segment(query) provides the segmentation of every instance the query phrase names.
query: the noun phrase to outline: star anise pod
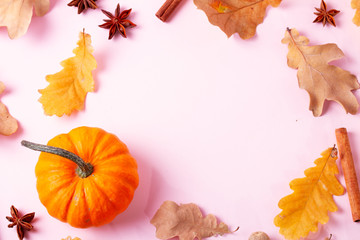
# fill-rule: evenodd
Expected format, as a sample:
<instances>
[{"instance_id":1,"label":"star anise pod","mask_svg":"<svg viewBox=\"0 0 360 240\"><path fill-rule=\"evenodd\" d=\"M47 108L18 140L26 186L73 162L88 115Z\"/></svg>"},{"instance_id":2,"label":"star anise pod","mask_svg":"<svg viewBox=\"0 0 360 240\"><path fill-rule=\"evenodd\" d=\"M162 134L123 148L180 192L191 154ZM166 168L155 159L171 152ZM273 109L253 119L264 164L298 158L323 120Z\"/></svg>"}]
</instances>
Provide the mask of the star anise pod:
<instances>
[{"instance_id":1,"label":"star anise pod","mask_svg":"<svg viewBox=\"0 0 360 240\"><path fill-rule=\"evenodd\" d=\"M115 15L105 10L101 11L110 19L104 19L105 23L101 25L99 25L99 27L107 29L109 29L109 40L113 38L114 35L118 32L125 38L127 37L125 28L130 27L134 27L137 25L130 21L130 20L126 19L130 14L132 9L125 10L121 12L120 11L120 6L118 3L115 11Z\"/></svg>"},{"instance_id":2,"label":"star anise pod","mask_svg":"<svg viewBox=\"0 0 360 240\"><path fill-rule=\"evenodd\" d=\"M313 13L318 16L316 18L313 22L322 22L324 27L325 26L327 22L335 27L336 27L334 16L335 16L341 11L334 9L330 9L332 10L327 11L327 7L326 3L322 0L320 7L321 8L314 8L318 11Z\"/></svg>"},{"instance_id":3,"label":"star anise pod","mask_svg":"<svg viewBox=\"0 0 360 240\"><path fill-rule=\"evenodd\" d=\"M89 8L94 9L98 8L95 2L97 0L72 0L69 4L68 2L68 6L74 6L78 7L78 14L79 14L85 10Z\"/></svg>"},{"instance_id":4,"label":"star anise pod","mask_svg":"<svg viewBox=\"0 0 360 240\"><path fill-rule=\"evenodd\" d=\"M24 229L29 231L34 228L33 227L30 223L34 218L35 214L35 212L31 213L29 213L21 217L20 217L17 209L13 206L12 205L10 209L11 217L6 215L6 219L11 222L8 226L10 228L16 226L17 230L18 238L21 240L24 238Z\"/></svg>"}]
</instances>

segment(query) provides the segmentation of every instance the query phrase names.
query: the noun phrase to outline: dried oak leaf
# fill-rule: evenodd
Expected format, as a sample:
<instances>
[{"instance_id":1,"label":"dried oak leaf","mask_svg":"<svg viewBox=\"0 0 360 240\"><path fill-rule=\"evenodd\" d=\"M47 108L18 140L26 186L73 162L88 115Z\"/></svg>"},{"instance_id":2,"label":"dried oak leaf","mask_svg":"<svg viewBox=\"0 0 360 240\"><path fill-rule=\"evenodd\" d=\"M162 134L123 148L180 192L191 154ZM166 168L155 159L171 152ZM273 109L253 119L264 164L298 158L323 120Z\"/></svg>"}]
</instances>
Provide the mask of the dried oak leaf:
<instances>
[{"instance_id":1,"label":"dried oak leaf","mask_svg":"<svg viewBox=\"0 0 360 240\"><path fill-rule=\"evenodd\" d=\"M337 155L337 151L335 147L329 148L323 152L321 157L315 160L316 166L305 170L305 178L294 179L294 180L290 182L290 188L295 192L281 199L278 204L282 211L280 214L275 217L274 222L275 226L280 227L280 232L287 240L297 240L308 235L310 231L315 232L318 230L318 223L325 224L329 221L328 211L334 212L337 211L337 206L333 199L333 195L341 196L344 192L344 189L335 176L339 172L336 163Z\"/></svg>"},{"instance_id":2,"label":"dried oak leaf","mask_svg":"<svg viewBox=\"0 0 360 240\"><path fill-rule=\"evenodd\" d=\"M359 84L356 76L345 70L333 65L329 65L328 63L334 60L340 59L344 56L343 52L338 48L336 44L326 44L322 45L308 46L309 40L305 37L300 35L296 29L287 29L285 36L282 40L282 43L287 44L289 51L287 57L288 66L295 69L299 69L297 75L299 87L306 90L309 94L310 98L310 104L309 108L313 113L314 116L320 116L322 113L323 105L325 100L333 100L341 104L348 113L356 114L359 106L358 101L351 91L359 88Z\"/></svg>"},{"instance_id":3,"label":"dried oak leaf","mask_svg":"<svg viewBox=\"0 0 360 240\"><path fill-rule=\"evenodd\" d=\"M237 32L242 39L248 39L254 36L256 32L256 27L263 22L266 12L268 5L271 5L273 7L277 7L281 2L281 0L194 0L195 5L200 9L204 11L208 17L209 22L214 25L218 26L221 30L225 32L228 37Z\"/></svg>"},{"instance_id":4,"label":"dried oak leaf","mask_svg":"<svg viewBox=\"0 0 360 240\"><path fill-rule=\"evenodd\" d=\"M0 26L6 26L8 30L8 36L12 39L22 36L26 33L32 18L33 12L33 7L35 10L35 14L38 16L43 16L48 12L50 3L49 0L0 0Z\"/></svg>"},{"instance_id":5,"label":"dried oak leaf","mask_svg":"<svg viewBox=\"0 0 360 240\"><path fill-rule=\"evenodd\" d=\"M14 133L15 133L18 128L18 125L17 120L10 115L6 106L1 102L0 103L0 134L8 136ZM0 95L2 94L5 89L5 85L1 82L0 83Z\"/></svg>"},{"instance_id":6,"label":"dried oak leaf","mask_svg":"<svg viewBox=\"0 0 360 240\"><path fill-rule=\"evenodd\" d=\"M217 220L215 216L210 214L205 217L204 218L198 206L192 203L179 205L172 201L165 201L159 208L150 222L152 224L156 227L156 237L160 239L169 239L178 236L180 240L192 240L196 238L200 240L204 238L216 235L222 235L230 232L227 225L223 223L217 224Z\"/></svg>"},{"instance_id":7,"label":"dried oak leaf","mask_svg":"<svg viewBox=\"0 0 360 240\"><path fill-rule=\"evenodd\" d=\"M352 8L357 10L356 11L356 12L353 19L353 23L357 25L358 26L360 26L360 0L352 0L351 3Z\"/></svg>"},{"instance_id":8,"label":"dried oak leaf","mask_svg":"<svg viewBox=\"0 0 360 240\"><path fill-rule=\"evenodd\" d=\"M83 108L85 99L88 92L94 91L94 80L91 72L97 67L96 61L92 54L93 50L91 43L91 36L82 31L80 34L80 39L77 43L78 47L73 50L75 56L62 61L63 70L55 74L46 76L46 80L50 83L46 88L39 91L42 95L38 101L42 103L46 115L56 115L60 117L64 114L70 115L75 110L80 110Z\"/></svg>"}]
</instances>

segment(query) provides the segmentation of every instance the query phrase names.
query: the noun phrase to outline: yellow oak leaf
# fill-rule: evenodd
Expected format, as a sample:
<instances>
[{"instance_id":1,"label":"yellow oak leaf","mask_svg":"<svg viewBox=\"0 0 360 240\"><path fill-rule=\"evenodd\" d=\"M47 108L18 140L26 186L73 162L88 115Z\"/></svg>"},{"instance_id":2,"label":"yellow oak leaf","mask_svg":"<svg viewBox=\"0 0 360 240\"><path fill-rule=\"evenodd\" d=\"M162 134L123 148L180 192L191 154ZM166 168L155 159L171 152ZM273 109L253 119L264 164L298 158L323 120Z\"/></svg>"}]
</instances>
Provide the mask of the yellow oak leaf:
<instances>
[{"instance_id":1,"label":"yellow oak leaf","mask_svg":"<svg viewBox=\"0 0 360 240\"><path fill-rule=\"evenodd\" d=\"M0 0L0 26L6 26L8 30L8 36L12 39L22 36L26 33L32 18L33 12L33 8L35 8L35 14L38 16L43 16L48 12L50 3L49 0Z\"/></svg>"},{"instance_id":2,"label":"yellow oak leaf","mask_svg":"<svg viewBox=\"0 0 360 240\"><path fill-rule=\"evenodd\" d=\"M0 134L7 136L11 135L11 134L15 133L18 128L18 125L17 120L10 115L7 108L6 107L1 101L0 104ZM0 94L2 94L3 93L5 89L5 85L1 82L0 83Z\"/></svg>"},{"instance_id":3,"label":"yellow oak leaf","mask_svg":"<svg viewBox=\"0 0 360 240\"><path fill-rule=\"evenodd\" d=\"M222 222L218 224L215 216L210 214L204 217L198 206L192 203L179 205L172 201L165 201L156 212L150 222L152 224L156 227L156 237L160 239L169 239L178 236L180 240L194 240L195 238L200 239L216 235L222 235L226 233L232 233L229 230L227 225Z\"/></svg>"},{"instance_id":4,"label":"yellow oak leaf","mask_svg":"<svg viewBox=\"0 0 360 240\"><path fill-rule=\"evenodd\" d=\"M256 32L256 27L263 22L266 12L267 7L270 5L273 7L277 7L281 2L281 0L194 0L195 5L200 9L204 11L207 16L210 23L219 27L229 37L235 33L238 33L241 38L246 39L250 38L254 36Z\"/></svg>"},{"instance_id":5,"label":"yellow oak leaf","mask_svg":"<svg viewBox=\"0 0 360 240\"><path fill-rule=\"evenodd\" d=\"M274 218L274 222L275 226L280 227L280 232L287 240L295 240L306 237L310 231L315 232L318 230L318 223L325 224L329 221L328 211L334 212L337 211L337 207L333 199L333 195L341 196L344 192L344 189L337 179L335 174L338 174L338 169L336 163L337 155L337 151L335 147L325 150L321 155L322 157L315 160L316 166L305 170L305 178L294 179L294 180L290 182L290 188L295 192L281 199L278 204L282 212Z\"/></svg>"},{"instance_id":6,"label":"yellow oak leaf","mask_svg":"<svg viewBox=\"0 0 360 240\"><path fill-rule=\"evenodd\" d=\"M69 236L64 239L61 240L81 240L81 239L77 237L73 238L72 238Z\"/></svg>"},{"instance_id":7,"label":"yellow oak leaf","mask_svg":"<svg viewBox=\"0 0 360 240\"><path fill-rule=\"evenodd\" d=\"M356 11L356 12L353 19L354 24L357 24L355 25L360 26L360 0L352 0L351 3L352 8L357 10Z\"/></svg>"},{"instance_id":8,"label":"yellow oak leaf","mask_svg":"<svg viewBox=\"0 0 360 240\"><path fill-rule=\"evenodd\" d=\"M343 106L347 113L356 114L358 110L359 106L357 99L351 91L359 88L360 87L356 76L345 70L333 65L329 65L328 63L334 60L340 59L344 56L343 52L338 48L336 44L326 44L322 45L308 46L309 39L304 36L301 36L296 29L286 29L285 36L282 40L282 43L287 44L289 51L287 57L288 66L295 69L298 69L297 75L299 87L306 90L310 97L310 104L309 108L313 113L314 116L320 116L322 113L324 102L326 100L333 100L339 103Z\"/></svg>"},{"instance_id":9,"label":"yellow oak leaf","mask_svg":"<svg viewBox=\"0 0 360 240\"><path fill-rule=\"evenodd\" d=\"M69 115L75 110L80 110L83 108L85 99L88 92L94 91L94 82L92 72L97 66L96 61L92 54L93 50L91 43L91 36L82 31L80 34L80 39L78 42L78 47L73 50L75 56L62 61L63 70L55 74L46 76L46 80L50 83L46 88L38 91L42 94L39 100L42 104L46 115L56 115L60 117L64 114Z\"/></svg>"}]
</instances>

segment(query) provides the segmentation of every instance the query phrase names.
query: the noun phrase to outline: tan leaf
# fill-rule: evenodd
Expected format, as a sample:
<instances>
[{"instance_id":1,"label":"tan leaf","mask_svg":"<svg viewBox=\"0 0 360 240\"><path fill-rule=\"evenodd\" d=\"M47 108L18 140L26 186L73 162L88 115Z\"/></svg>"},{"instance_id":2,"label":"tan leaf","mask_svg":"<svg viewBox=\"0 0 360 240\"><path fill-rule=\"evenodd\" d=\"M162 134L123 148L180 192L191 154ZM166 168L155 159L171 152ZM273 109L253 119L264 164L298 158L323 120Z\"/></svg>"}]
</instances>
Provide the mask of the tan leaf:
<instances>
[{"instance_id":1,"label":"tan leaf","mask_svg":"<svg viewBox=\"0 0 360 240\"><path fill-rule=\"evenodd\" d=\"M12 39L22 36L26 33L32 18L33 12L33 7L35 8L35 12L37 16L43 16L48 12L49 8L49 0L0 0L0 26L6 26L8 30L8 36Z\"/></svg>"},{"instance_id":2,"label":"tan leaf","mask_svg":"<svg viewBox=\"0 0 360 240\"><path fill-rule=\"evenodd\" d=\"M287 29L285 36L282 40L282 43L287 44L289 51L287 56L288 62L288 66L298 70L297 76L298 78L299 87L306 90L309 94L310 98L310 105L309 109L312 111L314 116L320 116L322 113L323 105L325 100L333 100L339 103L343 106L347 113L356 114L359 106L358 101L351 91L359 88L359 84L355 75L334 65L329 65L328 63L334 60L340 59L344 56L343 52L338 48L336 44L331 44L308 46L309 40L305 37L300 35L296 29Z\"/></svg>"},{"instance_id":3,"label":"tan leaf","mask_svg":"<svg viewBox=\"0 0 360 240\"><path fill-rule=\"evenodd\" d=\"M261 231L257 231L257 232L252 233L248 239L249 240L270 240L269 236L266 233Z\"/></svg>"},{"instance_id":4,"label":"tan leaf","mask_svg":"<svg viewBox=\"0 0 360 240\"><path fill-rule=\"evenodd\" d=\"M218 26L221 30L225 32L228 37L237 32L241 38L246 39L250 38L254 36L256 32L256 27L263 22L266 12L268 5L271 5L273 7L277 7L281 2L281 0L194 0L195 5L200 9L204 11L208 17L209 22L214 25Z\"/></svg>"},{"instance_id":5,"label":"tan leaf","mask_svg":"<svg viewBox=\"0 0 360 240\"><path fill-rule=\"evenodd\" d=\"M5 105L1 102L0 103L0 134L5 135L7 136L12 134L15 133L18 128L18 125L17 120L10 115ZM0 83L0 95L2 94L5 89L5 85L1 82Z\"/></svg>"},{"instance_id":6,"label":"tan leaf","mask_svg":"<svg viewBox=\"0 0 360 240\"><path fill-rule=\"evenodd\" d=\"M352 8L357 10L356 11L356 12L353 19L354 24L357 24L355 25L360 26L360 0L352 0L351 3Z\"/></svg>"},{"instance_id":7,"label":"tan leaf","mask_svg":"<svg viewBox=\"0 0 360 240\"><path fill-rule=\"evenodd\" d=\"M217 224L217 220L215 216L210 214L205 217L204 218L198 206L192 203L179 205L172 201L165 201L154 215L150 222L152 224L156 227L156 237L160 239L169 239L178 236L180 240L192 240L196 238L200 240L204 238L216 235L222 235L226 233L232 233L229 230L227 225L223 223Z\"/></svg>"}]
</instances>

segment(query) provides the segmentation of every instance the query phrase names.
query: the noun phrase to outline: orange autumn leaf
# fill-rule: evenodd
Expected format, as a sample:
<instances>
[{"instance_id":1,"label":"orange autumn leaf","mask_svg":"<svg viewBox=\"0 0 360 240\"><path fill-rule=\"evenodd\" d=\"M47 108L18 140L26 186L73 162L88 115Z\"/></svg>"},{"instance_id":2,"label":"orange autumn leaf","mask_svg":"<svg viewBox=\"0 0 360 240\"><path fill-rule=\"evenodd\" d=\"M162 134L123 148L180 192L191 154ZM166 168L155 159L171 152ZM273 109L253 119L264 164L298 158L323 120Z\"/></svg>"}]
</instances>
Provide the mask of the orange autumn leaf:
<instances>
[{"instance_id":1,"label":"orange autumn leaf","mask_svg":"<svg viewBox=\"0 0 360 240\"><path fill-rule=\"evenodd\" d=\"M18 128L18 124L16 119L11 116L8 111L8 110L4 104L0 101L0 134L7 136L11 135L11 134L15 133ZM5 88L5 86L1 81L0 83L0 95L4 92Z\"/></svg>"},{"instance_id":2,"label":"orange autumn leaf","mask_svg":"<svg viewBox=\"0 0 360 240\"><path fill-rule=\"evenodd\" d=\"M355 25L360 26L360 0L352 0L351 3L352 8L357 10L356 11L356 12L353 19L354 24L357 24Z\"/></svg>"},{"instance_id":3,"label":"orange autumn leaf","mask_svg":"<svg viewBox=\"0 0 360 240\"><path fill-rule=\"evenodd\" d=\"M237 32L241 38L246 39L250 38L254 36L256 32L256 27L263 22L266 12L267 7L270 5L273 7L277 7L281 2L281 0L194 0L195 5L200 9L204 11L208 17L209 22L214 25L218 26L221 30L225 32L228 37Z\"/></svg>"},{"instance_id":4,"label":"orange autumn leaf","mask_svg":"<svg viewBox=\"0 0 360 240\"><path fill-rule=\"evenodd\" d=\"M299 87L306 90L309 94L310 98L310 105L309 109L312 111L314 116L320 116L322 113L323 107L325 100L332 100L341 104L348 113L355 114L357 113L359 106L357 99L351 91L359 88L360 87L356 76L345 70L333 65L327 64L330 62L344 57L343 52L338 48L336 44L331 44L308 46L309 39L304 36L301 36L296 29L287 29L285 36L282 40L282 43L288 44L288 49L289 51L287 57L288 66L295 69L298 69L297 75Z\"/></svg>"},{"instance_id":5,"label":"orange autumn leaf","mask_svg":"<svg viewBox=\"0 0 360 240\"><path fill-rule=\"evenodd\" d=\"M315 232L318 230L318 223L325 224L329 219L327 211L334 212L338 209L333 199L333 195L338 196L344 194L344 189L337 179L335 175L338 174L338 169L336 164L337 154L336 147L330 148L323 152L321 157L315 160L316 166L308 169L304 172L306 177L295 179L290 182L290 187L294 192L280 200L278 205L282 212L274 218L274 225L281 228L279 232L288 240L296 240L306 237L310 231Z\"/></svg>"},{"instance_id":6,"label":"orange autumn leaf","mask_svg":"<svg viewBox=\"0 0 360 240\"><path fill-rule=\"evenodd\" d=\"M49 0L0 0L0 26L6 26L8 30L8 36L12 39L22 36L26 33L32 18L33 12L33 7L35 10L35 14L38 16L43 16L48 12L50 3L49 4Z\"/></svg>"},{"instance_id":7,"label":"orange autumn leaf","mask_svg":"<svg viewBox=\"0 0 360 240\"><path fill-rule=\"evenodd\" d=\"M156 237L160 239L169 239L175 237L179 237L179 240L194 240L195 238L200 239L210 237L216 235L222 235L230 232L227 225L222 222L218 224L215 216L210 214L204 217L197 205L191 203L189 204L183 204L179 205L172 201L165 201L159 208L150 222L152 224L156 227Z\"/></svg>"},{"instance_id":8,"label":"orange autumn leaf","mask_svg":"<svg viewBox=\"0 0 360 240\"><path fill-rule=\"evenodd\" d=\"M92 54L93 50L91 43L91 36L81 31L80 35L80 39L78 42L78 47L73 50L75 56L62 61L63 70L55 74L46 76L46 80L50 83L46 88L38 91L42 94L39 100L42 104L46 115L56 115L60 117L64 114L69 115L75 110L80 110L84 107L84 103L87 93L94 91L94 82L92 72L97 66L96 61Z\"/></svg>"}]
</instances>

